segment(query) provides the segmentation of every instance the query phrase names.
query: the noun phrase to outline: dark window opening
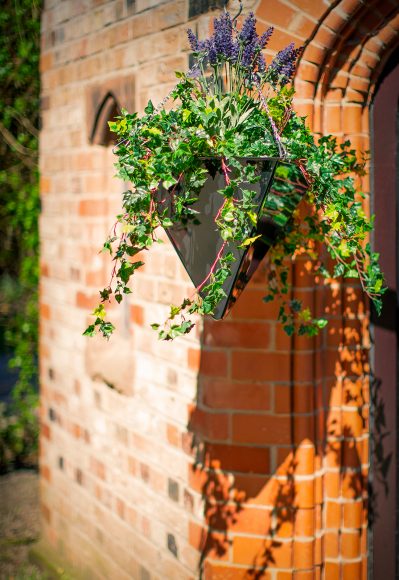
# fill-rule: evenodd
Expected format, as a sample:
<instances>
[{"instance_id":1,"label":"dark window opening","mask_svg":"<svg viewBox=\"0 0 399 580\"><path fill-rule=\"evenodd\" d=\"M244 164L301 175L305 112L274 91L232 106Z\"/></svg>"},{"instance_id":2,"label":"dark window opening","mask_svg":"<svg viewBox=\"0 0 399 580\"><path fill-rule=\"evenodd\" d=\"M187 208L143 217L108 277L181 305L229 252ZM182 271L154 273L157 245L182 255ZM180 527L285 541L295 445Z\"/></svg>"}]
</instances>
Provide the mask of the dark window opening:
<instances>
[{"instance_id":1,"label":"dark window opening","mask_svg":"<svg viewBox=\"0 0 399 580\"><path fill-rule=\"evenodd\" d=\"M119 105L114 95L110 92L108 92L102 101L97 111L92 128L90 136L90 143L96 145L108 146L115 143L115 135L109 128L108 122L113 121L121 112Z\"/></svg>"}]
</instances>

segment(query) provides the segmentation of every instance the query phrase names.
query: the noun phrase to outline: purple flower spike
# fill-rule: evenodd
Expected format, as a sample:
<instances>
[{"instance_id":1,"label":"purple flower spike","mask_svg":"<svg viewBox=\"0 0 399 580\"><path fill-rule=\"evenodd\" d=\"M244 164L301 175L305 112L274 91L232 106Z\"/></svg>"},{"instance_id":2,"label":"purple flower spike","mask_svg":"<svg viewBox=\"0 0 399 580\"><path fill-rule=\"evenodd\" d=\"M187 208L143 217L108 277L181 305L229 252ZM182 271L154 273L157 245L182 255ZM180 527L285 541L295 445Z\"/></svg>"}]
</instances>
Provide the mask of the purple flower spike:
<instances>
[{"instance_id":1,"label":"purple flower spike","mask_svg":"<svg viewBox=\"0 0 399 580\"><path fill-rule=\"evenodd\" d=\"M266 62L264 57L263 54L260 54L258 58L257 66L258 70L258 73L262 74L265 72L266 68Z\"/></svg>"},{"instance_id":2,"label":"purple flower spike","mask_svg":"<svg viewBox=\"0 0 399 580\"><path fill-rule=\"evenodd\" d=\"M241 65L245 68L251 68L254 58L254 46L251 44L249 44L244 48L241 60Z\"/></svg>"},{"instance_id":3,"label":"purple flower spike","mask_svg":"<svg viewBox=\"0 0 399 580\"><path fill-rule=\"evenodd\" d=\"M243 24L241 32L239 34L239 40L245 44L249 44L253 42L257 38L256 27L256 20L252 11L249 15L245 20Z\"/></svg>"},{"instance_id":4,"label":"purple flower spike","mask_svg":"<svg viewBox=\"0 0 399 580\"><path fill-rule=\"evenodd\" d=\"M238 42L233 42L231 54L231 61L234 63L236 63L238 59L240 47Z\"/></svg>"},{"instance_id":5,"label":"purple flower spike","mask_svg":"<svg viewBox=\"0 0 399 580\"><path fill-rule=\"evenodd\" d=\"M213 38L206 40L206 47L207 55L210 65L213 66L217 64L217 51L214 42Z\"/></svg>"},{"instance_id":6,"label":"purple flower spike","mask_svg":"<svg viewBox=\"0 0 399 580\"><path fill-rule=\"evenodd\" d=\"M280 84L283 86L289 82L293 76L295 71L297 58L302 53L302 48L296 49L294 47L294 43L291 43L278 53L270 65L270 71L274 77L278 77L280 80Z\"/></svg>"},{"instance_id":7,"label":"purple flower spike","mask_svg":"<svg viewBox=\"0 0 399 580\"><path fill-rule=\"evenodd\" d=\"M267 31L263 33L259 40L259 44L261 49L264 49L268 43L269 40L273 33L274 29L273 27L269 27Z\"/></svg>"},{"instance_id":8,"label":"purple flower spike","mask_svg":"<svg viewBox=\"0 0 399 580\"><path fill-rule=\"evenodd\" d=\"M191 48L194 52L198 51L199 46L199 42L197 37L192 30L193 29L188 29L187 32L187 34L189 42Z\"/></svg>"},{"instance_id":9,"label":"purple flower spike","mask_svg":"<svg viewBox=\"0 0 399 580\"><path fill-rule=\"evenodd\" d=\"M228 12L225 12L218 20L217 17L214 21L214 42L215 48L218 54L226 59L231 58L233 49L233 28L231 16Z\"/></svg>"}]
</instances>

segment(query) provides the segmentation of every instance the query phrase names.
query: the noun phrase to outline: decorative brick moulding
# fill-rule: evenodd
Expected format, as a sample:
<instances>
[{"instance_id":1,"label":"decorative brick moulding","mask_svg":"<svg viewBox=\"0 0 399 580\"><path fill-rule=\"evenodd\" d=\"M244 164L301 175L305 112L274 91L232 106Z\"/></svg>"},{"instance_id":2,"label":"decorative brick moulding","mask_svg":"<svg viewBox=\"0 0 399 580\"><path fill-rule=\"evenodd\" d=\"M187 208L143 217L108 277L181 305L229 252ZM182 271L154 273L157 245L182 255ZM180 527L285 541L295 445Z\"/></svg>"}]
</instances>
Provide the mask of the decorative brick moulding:
<instances>
[{"instance_id":1,"label":"decorative brick moulding","mask_svg":"<svg viewBox=\"0 0 399 580\"><path fill-rule=\"evenodd\" d=\"M71 578L186 580L190 579L367 580L379 557L388 567L395 553L387 538L396 536L391 520L382 521L383 557L370 523L371 491L379 478L371 476L370 439L370 407L378 405L378 389L370 390L369 312L358 285L339 282L330 290L314 283L305 260L298 256L289 273L293 283L292 296L330 319L328 328L316 338L288 337L276 323L276 305L262 303L264 269L261 265L225 321L206 320L197 332L172 345L158 341L149 325L164 314L170 302L178 303L192 285L166 236L139 272L131 302L112 313L120 330L110 349L80 336L88 322L87 311L96 305L98 287L109 281L108 264L98 248L114 221L125 185L114 179L114 160L106 124L120 107L141 112L149 99L157 104L175 83L174 70L186 70L189 62L183 33L189 25L205 38L219 3L143 0L82 3L68 0L45 2L42 19L42 130L40 143L42 212L41 219L41 411L41 472L42 540L35 557L73 570ZM369 107L386 64L399 46L399 9L396 0L339 0L330 4L306 0L248 0L243 8L256 11L259 29L277 28L266 53L267 60L290 41L305 46L295 78L295 110L309 118L313 132L321 135L331 132L341 141L349 137L358 152L370 150ZM381 428L380 436L386 450L392 428ZM393 567L375 578L394 578ZM383 503L385 495L382 483L376 497ZM365 177L361 187L368 193L372 186ZM363 205L368 213L371 201L367 194ZM397 468L394 457L388 475ZM369 559L373 542L374 564Z\"/></svg>"}]
</instances>

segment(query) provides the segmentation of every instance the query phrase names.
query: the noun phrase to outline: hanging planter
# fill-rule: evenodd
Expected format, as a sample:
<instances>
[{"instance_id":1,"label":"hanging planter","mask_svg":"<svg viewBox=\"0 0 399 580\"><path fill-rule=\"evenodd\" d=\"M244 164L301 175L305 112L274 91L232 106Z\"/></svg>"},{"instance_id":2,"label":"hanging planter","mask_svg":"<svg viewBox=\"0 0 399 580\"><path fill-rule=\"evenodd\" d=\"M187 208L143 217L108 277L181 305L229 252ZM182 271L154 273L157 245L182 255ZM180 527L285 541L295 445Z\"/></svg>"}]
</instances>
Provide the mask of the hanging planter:
<instances>
[{"instance_id":1,"label":"hanging planter","mask_svg":"<svg viewBox=\"0 0 399 580\"><path fill-rule=\"evenodd\" d=\"M305 123L293 110L294 90L289 87L301 50L290 44L267 65L263 53L273 31L272 27L258 36L254 14L249 14L240 30L235 19L226 12L214 20L214 32L209 39L200 42L190 29L187 33L195 61L188 74L177 73L178 83L157 108L149 102L142 117L124 111L119 119L109 125L119 138L116 148L118 176L131 185L123 195L123 209L102 249L111 253L114 263L110 284L100 292L101 302L94 312L95 320L84 333L93 336L99 330L107 339L115 328L107 319L104 305L113 297L118 303L132 291L128 282L144 262L134 258L158 242L157 227L164 227L194 285L193 293L180 304L171 306L169 317L163 324L152 324L161 339L168 340L189 332L193 326L192 315L197 314L223 318L232 307L264 256L268 253L268 267L264 301L280 300L279 318L288 334L295 332L312 336L325 326L326 320L317 318L297 300L290 299L289 264L299 255L307 255L314 276L328 284L337 277L358 278L379 311L384 287L377 256L366 241L374 222L365 215L353 176L364 175L364 160L358 160L348 141L340 144L331 136L322 137L316 143ZM175 104L167 111L163 107L169 99ZM295 209L302 198L302 212Z\"/></svg>"},{"instance_id":2,"label":"hanging planter","mask_svg":"<svg viewBox=\"0 0 399 580\"><path fill-rule=\"evenodd\" d=\"M223 319L233 306L270 248L281 233L282 228L288 220L300 199L298 194L285 197L284 213L280 210L276 216L272 215L269 193L277 165L281 158L241 158L239 163L252 165L260 179L256 184L239 184L238 197L243 187L251 189L255 194L253 201L256 223L249 235L250 242L239 246L231 242L224 241L217 226L217 221L223 207L223 199L219 192L225 185L225 173L223 169L223 161L215 157L202 160L204 167L207 171L207 178L196 201L192 204L192 209L195 213L192 219L174 222L172 226L165 228L168 236L201 299L206 299L206 294L203 290L212 274L220 253L231 253L234 259L230 267L231 274L225 281L222 287L225 295L221 298L211 314L214 319ZM165 213L173 223L174 217L173 200L183 186L183 182L173 193L160 187L157 208L161 215Z\"/></svg>"}]
</instances>

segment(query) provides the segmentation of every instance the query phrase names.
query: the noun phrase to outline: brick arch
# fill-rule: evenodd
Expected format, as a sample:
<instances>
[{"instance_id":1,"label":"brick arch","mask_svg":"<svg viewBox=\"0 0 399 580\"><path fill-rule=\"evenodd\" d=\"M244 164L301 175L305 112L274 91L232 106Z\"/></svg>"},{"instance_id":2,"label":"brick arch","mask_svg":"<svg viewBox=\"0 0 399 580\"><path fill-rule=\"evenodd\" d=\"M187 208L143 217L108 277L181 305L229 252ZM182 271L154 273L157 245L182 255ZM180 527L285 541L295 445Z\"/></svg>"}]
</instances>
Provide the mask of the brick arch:
<instances>
[{"instance_id":1,"label":"brick arch","mask_svg":"<svg viewBox=\"0 0 399 580\"><path fill-rule=\"evenodd\" d=\"M322 133L328 132L352 134L368 131L359 114L366 109L372 100L378 79L388 60L399 44L399 6L394 2L379 2L375 0L365 3L360 0L351 3L340 0L333 4L321 19L305 43L305 49L300 61L295 81L300 113L307 114L314 131ZM334 121L331 107L340 108L340 113ZM352 105L344 115L343 106ZM358 115L352 115L357 107Z\"/></svg>"}]
</instances>

